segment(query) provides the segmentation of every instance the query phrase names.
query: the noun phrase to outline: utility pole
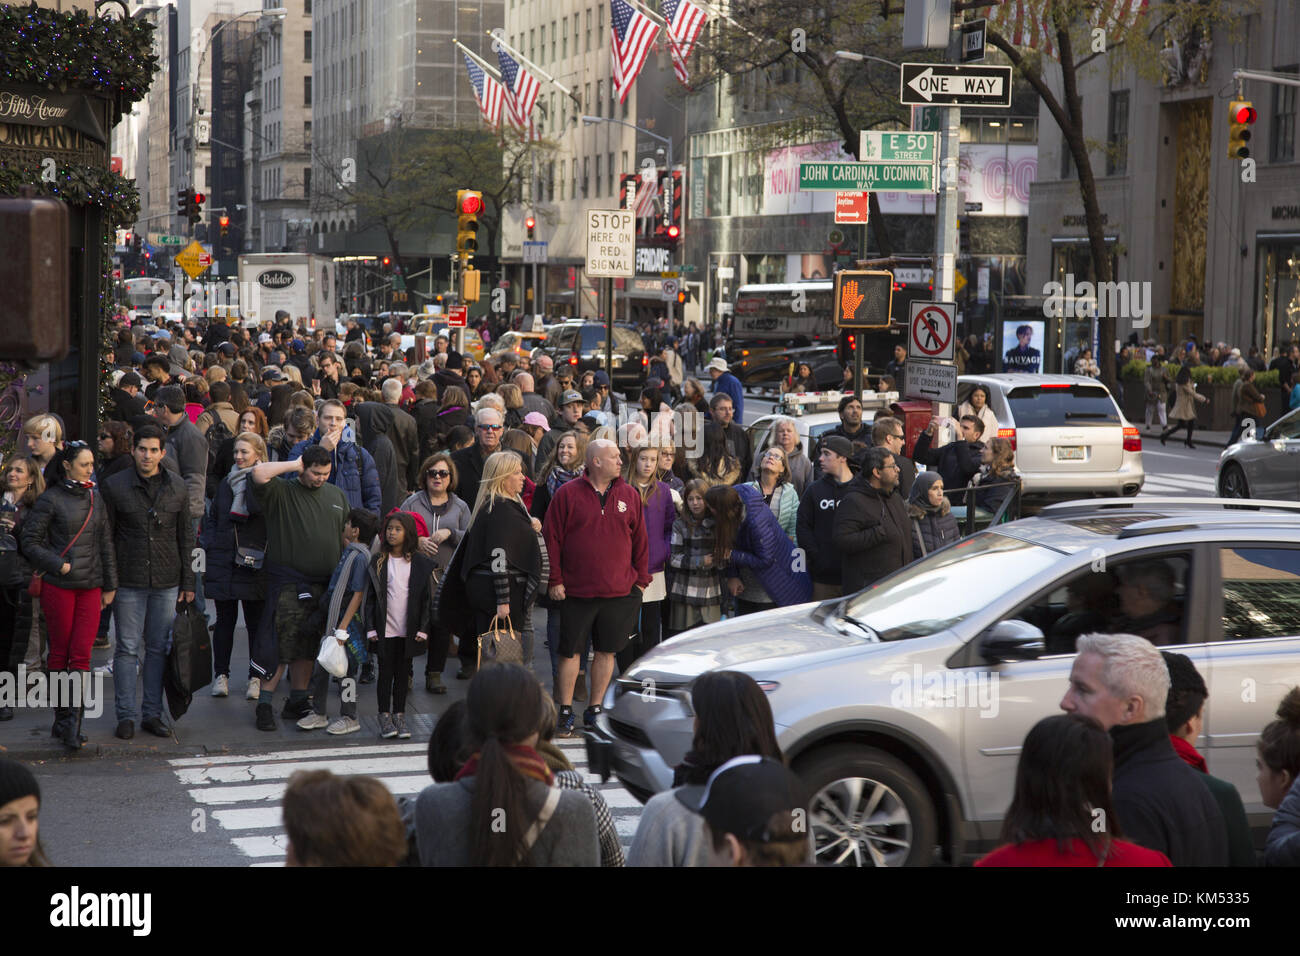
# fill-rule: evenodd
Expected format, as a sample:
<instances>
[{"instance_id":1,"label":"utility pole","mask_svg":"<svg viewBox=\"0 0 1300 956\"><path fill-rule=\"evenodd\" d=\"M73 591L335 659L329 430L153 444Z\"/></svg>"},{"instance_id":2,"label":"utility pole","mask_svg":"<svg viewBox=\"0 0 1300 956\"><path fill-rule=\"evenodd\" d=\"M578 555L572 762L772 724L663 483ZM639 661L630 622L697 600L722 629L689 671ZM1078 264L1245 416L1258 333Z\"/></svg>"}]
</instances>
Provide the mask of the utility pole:
<instances>
[{"instance_id":1,"label":"utility pole","mask_svg":"<svg viewBox=\"0 0 1300 956\"><path fill-rule=\"evenodd\" d=\"M934 300L940 302L955 302L955 268L958 246L959 163L961 108L957 106L940 107L941 122L938 194L936 204L936 231L934 289ZM951 20L947 56L948 63L960 64L962 51L961 14L957 13ZM939 418L952 415L952 406L947 403L936 403ZM956 315L954 315L952 336L956 336ZM904 364L904 383L908 374Z\"/></svg>"}]
</instances>

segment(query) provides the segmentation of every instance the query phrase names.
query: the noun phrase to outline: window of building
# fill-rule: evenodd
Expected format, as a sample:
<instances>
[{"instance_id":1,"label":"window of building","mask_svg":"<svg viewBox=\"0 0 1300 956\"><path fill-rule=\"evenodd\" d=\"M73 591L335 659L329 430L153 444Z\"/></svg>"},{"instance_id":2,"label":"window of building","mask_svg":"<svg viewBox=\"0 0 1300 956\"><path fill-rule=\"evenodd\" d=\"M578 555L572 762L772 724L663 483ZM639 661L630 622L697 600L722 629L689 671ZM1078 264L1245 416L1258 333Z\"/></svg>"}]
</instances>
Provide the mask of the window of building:
<instances>
[{"instance_id":1,"label":"window of building","mask_svg":"<svg viewBox=\"0 0 1300 956\"><path fill-rule=\"evenodd\" d=\"M309 75L304 77L304 99L303 106L312 106L312 77Z\"/></svg>"},{"instance_id":2,"label":"window of building","mask_svg":"<svg viewBox=\"0 0 1300 956\"><path fill-rule=\"evenodd\" d=\"M312 31L308 30L304 32L304 62L311 62L313 57L312 44Z\"/></svg>"},{"instance_id":3,"label":"window of building","mask_svg":"<svg viewBox=\"0 0 1300 956\"><path fill-rule=\"evenodd\" d=\"M529 58L535 60L535 29L530 29L528 34L529 38L528 48L529 50Z\"/></svg>"},{"instance_id":4,"label":"window of building","mask_svg":"<svg viewBox=\"0 0 1300 956\"><path fill-rule=\"evenodd\" d=\"M561 58L563 59L568 57L567 49L568 33L568 20L566 16L562 21L562 26L563 28L561 42Z\"/></svg>"},{"instance_id":5,"label":"window of building","mask_svg":"<svg viewBox=\"0 0 1300 956\"><path fill-rule=\"evenodd\" d=\"M303 194L304 198L309 198L311 194L311 187L312 171L310 167L303 168Z\"/></svg>"},{"instance_id":6,"label":"window of building","mask_svg":"<svg viewBox=\"0 0 1300 956\"><path fill-rule=\"evenodd\" d=\"M557 34L556 21L552 21L551 28L551 48L550 55L552 64L556 61L557 57L556 53L557 45Z\"/></svg>"},{"instance_id":7,"label":"window of building","mask_svg":"<svg viewBox=\"0 0 1300 956\"><path fill-rule=\"evenodd\" d=\"M592 12L589 7L585 13L585 29L584 52L591 52L592 30Z\"/></svg>"},{"instance_id":8,"label":"window of building","mask_svg":"<svg viewBox=\"0 0 1300 956\"><path fill-rule=\"evenodd\" d=\"M1129 108L1129 90L1111 92L1110 96L1108 126L1107 175L1125 175L1127 167L1127 151Z\"/></svg>"},{"instance_id":9,"label":"window of building","mask_svg":"<svg viewBox=\"0 0 1300 956\"><path fill-rule=\"evenodd\" d=\"M559 197L560 201L564 201L565 197L566 165L566 161L562 159L560 160L559 181Z\"/></svg>"},{"instance_id":10,"label":"window of building","mask_svg":"<svg viewBox=\"0 0 1300 956\"><path fill-rule=\"evenodd\" d=\"M308 16L312 15L312 0L304 0L304 14Z\"/></svg>"},{"instance_id":11,"label":"window of building","mask_svg":"<svg viewBox=\"0 0 1300 956\"><path fill-rule=\"evenodd\" d=\"M365 87L366 83L366 51L363 49L360 54L360 78L359 87Z\"/></svg>"},{"instance_id":12,"label":"window of building","mask_svg":"<svg viewBox=\"0 0 1300 956\"><path fill-rule=\"evenodd\" d=\"M1270 128L1270 162L1289 162L1295 160L1295 139L1296 87L1278 84L1273 86ZM1297 73L1297 66L1279 68L1276 72Z\"/></svg>"},{"instance_id":13,"label":"window of building","mask_svg":"<svg viewBox=\"0 0 1300 956\"><path fill-rule=\"evenodd\" d=\"M544 65L546 52L546 26L544 25L539 28L539 38L538 57L537 61L539 65Z\"/></svg>"},{"instance_id":14,"label":"window of building","mask_svg":"<svg viewBox=\"0 0 1300 956\"><path fill-rule=\"evenodd\" d=\"M583 106L584 110L589 111L592 109L591 93L591 83L584 83Z\"/></svg>"},{"instance_id":15,"label":"window of building","mask_svg":"<svg viewBox=\"0 0 1300 956\"><path fill-rule=\"evenodd\" d=\"M590 171L589 166L589 157L584 157L582 171L582 193L584 198L588 197Z\"/></svg>"},{"instance_id":16,"label":"window of building","mask_svg":"<svg viewBox=\"0 0 1300 956\"><path fill-rule=\"evenodd\" d=\"M310 147L312 138L312 122L309 120L303 122L303 138L305 147Z\"/></svg>"},{"instance_id":17,"label":"window of building","mask_svg":"<svg viewBox=\"0 0 1300 956\"><path fill-rule=\"evenodd\" d=\"M614 152L607 152L607 164L608 190L607 195L614 196L616 182L614 156Z\"/></svg>"},{"instance_id":18,"label":"window of building","mask_svg":"<svg viewBox=\"0 0 1300 956\"><path fill-rule=\"evenodd\" d=\"M570 192L571 198L575 199L579 198L578 187L578 165L576 157L571 165L571 188Z\"/></svg>"}]
</instances>

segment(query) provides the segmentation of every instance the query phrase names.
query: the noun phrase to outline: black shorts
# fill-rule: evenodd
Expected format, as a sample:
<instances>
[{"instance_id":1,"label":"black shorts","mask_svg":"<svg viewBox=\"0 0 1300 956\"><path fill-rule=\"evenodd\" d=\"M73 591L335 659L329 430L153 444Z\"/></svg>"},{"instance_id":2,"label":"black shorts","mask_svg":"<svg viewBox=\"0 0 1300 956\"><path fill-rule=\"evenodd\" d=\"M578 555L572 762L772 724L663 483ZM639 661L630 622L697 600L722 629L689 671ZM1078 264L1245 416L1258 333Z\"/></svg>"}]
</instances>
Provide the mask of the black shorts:
<instances>
[{"instance_id":1,"label":"black shorts","mask_svg":"<svg viewBox=\"0 0 1300 956\"><path fill-rule=\"evenodd\" d=\"M621 598L582 598L566 597L560 606L561 618L558 656L569 658L576 656L585 648L588 636L592 638L594 651L615 654L624 648L632 635L638 631L642 591L634 586L630 594Z\"/></svg>"}]
</instances>

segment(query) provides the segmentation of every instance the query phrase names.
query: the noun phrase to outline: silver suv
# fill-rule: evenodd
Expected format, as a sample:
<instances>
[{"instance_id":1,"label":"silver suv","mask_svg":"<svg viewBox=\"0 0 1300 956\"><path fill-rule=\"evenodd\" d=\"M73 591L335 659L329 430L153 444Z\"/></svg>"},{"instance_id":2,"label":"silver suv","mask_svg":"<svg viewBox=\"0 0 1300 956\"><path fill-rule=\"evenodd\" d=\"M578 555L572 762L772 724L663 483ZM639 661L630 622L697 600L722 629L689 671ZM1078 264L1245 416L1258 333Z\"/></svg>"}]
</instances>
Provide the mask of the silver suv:
<instances>
[{"instance_id":1,"label":"silver suv","mask_svg":"<svg viewBox=\"0 0 1300 956\"><path fill-rule=\"evenodd\" d=\"M1300 505L1205 498L1100 499L1050 506L1034 517L999 526L950 545L848 598L775 610L694 629L651 650L611 687L588 741L592 769L609 769L641 800L671 786L672 770L690 748L694 716L690 704L691 681L707 671L725 669L747 672L768 692L781 748L812 793L817 860L848 865L927 865L937 857L954 862L994 846L1011 799L1020 744L1036 721L1058 712L1080 633L1132 631L1191 658L1210 688L1199 746L1213 774L1236 785L1255 828L1270 822L1255 783L1255 741L1289 687L1300 685Z\"/></svg>"}]
</instances>

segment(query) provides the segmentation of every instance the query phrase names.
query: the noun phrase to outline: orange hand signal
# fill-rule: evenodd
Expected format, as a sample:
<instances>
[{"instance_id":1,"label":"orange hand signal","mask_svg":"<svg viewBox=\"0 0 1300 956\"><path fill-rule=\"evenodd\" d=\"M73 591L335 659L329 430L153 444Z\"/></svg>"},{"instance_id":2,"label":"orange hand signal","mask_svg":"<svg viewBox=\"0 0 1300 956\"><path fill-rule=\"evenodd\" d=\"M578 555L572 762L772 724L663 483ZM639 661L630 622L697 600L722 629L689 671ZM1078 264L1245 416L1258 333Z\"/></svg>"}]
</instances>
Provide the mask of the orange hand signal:
<instances>
[{"instance_id":1,"label":"orange hand signal","mask_svg":"<svg viewBox=\"0 0 1300 956\"><path fill-rule=\"evenodd\" d=\"M856 280L850 280L843 285L841 305L844 321L851 321L857 308L864 299L864 294L858 292L858 284Z\"/></svg>"}]
</instances>

